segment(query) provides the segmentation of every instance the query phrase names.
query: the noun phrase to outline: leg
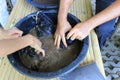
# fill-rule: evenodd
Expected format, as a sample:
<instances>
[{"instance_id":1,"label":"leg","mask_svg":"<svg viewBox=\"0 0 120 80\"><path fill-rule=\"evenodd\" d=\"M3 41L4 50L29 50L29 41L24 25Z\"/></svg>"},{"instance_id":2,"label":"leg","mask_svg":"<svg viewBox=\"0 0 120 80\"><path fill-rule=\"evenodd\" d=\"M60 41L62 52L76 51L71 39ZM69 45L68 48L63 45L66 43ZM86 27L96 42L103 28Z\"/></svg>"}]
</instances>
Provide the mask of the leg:
<instances>
[{"instance_id":1,"label":"leg","mask_svg":"<svg viewBox=\"0 0 120 80\"><path fill-rule=\"evenodd\" d=\"M110 37L110 36L113 32L115 30L114 26L115 24L116 18L114 19L109 21L101 25L96 28L95 29L96 32L98 36L100 48L101 50L107 38ZM116 0L96 0L96 13L98 13L107 7Z\"/></svg>"},{"instance_id":2,"label":"leg","mask_svg":"<svg viewBox=\"0 0 120 80\"><path fill-rule=\"evenodd\" d=\"M79 68L77 68L71 72L62 76L59 77L59 80L105 80L103 76L99 70L96 63L93 63Z\"/></svg>"}]
</instances>

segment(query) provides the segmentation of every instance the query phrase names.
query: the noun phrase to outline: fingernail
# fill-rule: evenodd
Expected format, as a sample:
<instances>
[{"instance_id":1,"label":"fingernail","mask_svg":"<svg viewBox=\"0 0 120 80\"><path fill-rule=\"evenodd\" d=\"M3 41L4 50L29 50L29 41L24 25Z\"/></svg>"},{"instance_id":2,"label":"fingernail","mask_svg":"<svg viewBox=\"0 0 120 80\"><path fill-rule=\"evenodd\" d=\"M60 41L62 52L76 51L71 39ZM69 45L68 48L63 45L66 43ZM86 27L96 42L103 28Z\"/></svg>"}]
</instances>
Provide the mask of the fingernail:
<instances>
[{"instance_id":1,"label":"fingernail","mask_svg":"<svg viewBox=\"0 0 120 80\"><path fill-rule=\"evenodd\" d=\"M43 58L45 55L45 53L42 53Z\"/></svg>"},{"instance_id":2,"label":"fingernail","mask_svg":"<svg viewBox=\"0 0 120 80\"><path fill-rule=\"evenodd\" d=\"M67 36L66 39L69 39Z\"/></svg>"},{"instance_id":3,"label":"fingernail","mask_svg":"<svg viewBox=\"0 0 120 80\"><path fill-rule=\"evenodd\" d=\"M73 39L71 38L71 40L75 40Z\"/></svg>"},{"instance_id":4,"label":"fingernail","mask_svg":"<svg viewBox=\"0 0 120 80\"><path fill-rule=\"evenodd\" d=\"M64 46L67 48L69 46Z\"/></svg>"}]
</instances>

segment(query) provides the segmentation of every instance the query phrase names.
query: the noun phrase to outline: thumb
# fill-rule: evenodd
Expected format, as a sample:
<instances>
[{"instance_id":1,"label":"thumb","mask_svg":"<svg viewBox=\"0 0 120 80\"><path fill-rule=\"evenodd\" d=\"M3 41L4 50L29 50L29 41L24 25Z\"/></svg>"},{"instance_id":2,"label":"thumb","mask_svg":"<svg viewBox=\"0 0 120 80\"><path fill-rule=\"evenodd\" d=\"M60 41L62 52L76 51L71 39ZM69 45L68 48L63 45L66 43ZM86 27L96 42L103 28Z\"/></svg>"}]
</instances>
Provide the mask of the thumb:
<instances>
[{"instance_id":1,"label":"thumb","mask_svg":"<svg viewBox=\"0 0 120 80\"><path fill-rule=\"evenodd\" d=\"M40 52L41 52L43 57L45 56L45 50L41 49Z\"/></svg>"},{"instance_id":2,"label":"thumb","mask_svg":"<svg viewBox=\"0 0 120 80\"><path fill-rule=\"evenodd\" d=\"M39 50L35 50L36 53L39 54L41 54L44 58L45 54L45 50L44 50L40 48Z\"/></svg>"},{"instance_id":3,"label":"thumb","mask_svg":"<svg viewBox=\"0 0 120 80\"><path fill-rule=\"evenodd\" d=\"M22 36L23 32L24 31L18 30L16 30L12 33L15 34L19 34L19 36Z\"/></svg>"},{"instance_id":4,"label":"thumb","mask_svg":"<svg viewBox=\"0 0 120 80\"><path fill-rule=\"evenodd\" d=\"M16 38L22 36L20 34L16 33L14 34L13 35L12 33L11 38Z\"/></svg>"},{"instance_id":5,"label":"thumb","mask_svg":"<svg viewBox=\"0 0 120 80\"><path fill-rule=\"evenodd\" d=\"M19 29L15 27L11 29L10 28L10 33L11 35L16 33L20 35L24 34L23 33L23 31L19 30Z\"/></svg>"}]
</instances>

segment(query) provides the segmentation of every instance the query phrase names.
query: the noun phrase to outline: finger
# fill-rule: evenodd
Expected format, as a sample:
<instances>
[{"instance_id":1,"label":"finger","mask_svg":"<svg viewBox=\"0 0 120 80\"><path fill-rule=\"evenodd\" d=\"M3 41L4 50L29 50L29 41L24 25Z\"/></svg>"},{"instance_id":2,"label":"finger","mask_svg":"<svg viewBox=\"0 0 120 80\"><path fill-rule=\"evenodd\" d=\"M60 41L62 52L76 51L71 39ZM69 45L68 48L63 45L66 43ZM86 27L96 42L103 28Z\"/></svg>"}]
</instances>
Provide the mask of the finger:
<instances>
[{"instance_id":1,"label":"finger","mask_svg":"<svg viewBox=\"0 0 120 80\"><path fill-rule=\"evenodd\" d=\"M42 56L44 57L45 55L45 50L41 49Z\"/></svg>"},{"instance_id":2,"label":"finger","mask_svg":"<svg viewBox=\"0 0 120 80\"><path fill-rule=\"evenodd\" d=\"M38 50L35 49L34 51L37 53Z\"/></svg>"},{"instance_id":3,"label":"finger","mask_svg":"<svg viewBox=\"0 0 120 80\"><path fill-rule=\"evenodd\" d=\"M77 36L76 39L81 40L83 39L79 36Z\"/></svg>"},{"instance_id":4,"label":"finger","mask_svg":"<svg viewBox=\"0 0 120 80\"><path fill-rule=\"evenodd\" d=\"M73 34L71 37L71 40L75 40L77 36L77 34Z\"/></svg>"},{"instance_id":5,"label":"finger","mask_svg":"<svg viewBox=\"0 0 120 80\"><path fill-rule=\"evenodd\" d=\"M39 54L41 54L44 58L45 54L45 50L41 49L40 50L36 50L36 53Z\"/></svg>"},{"instance_id":6,"label":"finger","mask_svg":"<svg viewBox=\"0 0 120 80\"><path fill-rule=\"evenodd\" d=\"M24 32L15 27L13 33L18 33L21 37L23 33Z\"/></svg>"},{"instance_id":7,"label":"finger","mask_svg":"<svg viewBox=\"0 0 120 80\"><path fill-rule=\"evenodd\" d=\"M65 46L66 47L67 47L66 38L65 40L65 36L66 35L62 36L62 41Z\"/></svg>"},{"instance_id":8,"label":"finger","mask_svg":"<svg viewBox=\"0 0 120 80\"><path fill-rule=\"evenodd\" d=\"M40 54L40 50L37 50L35 49L36 54Z\"/></svg>"},{"instance_id":9,"label":"finger","mask_svg":"<svg viewBox=\"0 0 120 80\"><path fill-rule=\"evenodd\" d=\"M55 45L57 45L57 36L55 36L54 46Z\"/></svg>"},{"instance_id":10,"label":"finger","mask_svg":"<svg viewBox=\"0 0 120 80\"><path fill-rule=\"evenodd\" d=\"M67 39L69 39L74 33L75 32L71 30L67 35Z\"/></svg>"},{"instance_id":11,"label":"finger","mask_svg":"<svg viewBox=\"0 0 120 80\"><path fill-rule=\"evenodd\" d=\"M54 38L56 38L56 34L54 34Z\"/></svg>"},{"instance_id":12,"label":"finger","mask_svg":"<svg viewBox=\"0 0 120 80\"><path fill-rule=\"evenodd\" d=\"M35 53L40 54L40 51L38 50L35 51L37 52Z\"/></svg>"},{"instance_id":13,"label":"finger","mask_svg":"<svg viewBox=\"0 0 120 80\"><path fill-rule=\"evenodd\" d=\"M12 33L11 38L15 38L20 37L19 34L13 34Z\"/></svg>"},{"instance_id":14,"label":"finger","mask_svg":"<svg viewBox=\"0 0 120 80\"><path fill-rule=\"evenodd\" d=\"M14 31L9 34L11 35L18 35L19 37L22 36L23 32L21 31L17 32L19 31Z\"/></svg>"},{"instance_id":15,"label":"finger","mask_svg":"<svg viewBox=\"0 0 120 80\"><path fill-rule=\"evenodd\" d=\"M22 36L23 35L23 31L21 31L19 36Z\"/></svg>"},{"instance_id":16,"label":"finger","mask_svg":"<svg viewBox=\"0 0 120 80\"><path fill-rule=\"evenodd\" d=\"M24 31L16 31L17 34L19 34L19 36L22 36L23 32Z\"/></svg>"},{"instance_id":17,"label":"finger","mask_svg":"<svg viewBox=\"0 0 120 80\"><path fill-rule=\"evenodd\" d=\"M14 33L10 35L16 35L20 36L20 34L18 33Z\"/></svg>"},{"instance_id":18,"label":"finger","mask_svg":"<svg viewBox=\"0 0 120 80\"><path fill-rule=\"evenodd\" d=\"M60 48L60 44L61 38L62 37L58 36L57 43L57 48Z\"/></svg>"}]
</instances>

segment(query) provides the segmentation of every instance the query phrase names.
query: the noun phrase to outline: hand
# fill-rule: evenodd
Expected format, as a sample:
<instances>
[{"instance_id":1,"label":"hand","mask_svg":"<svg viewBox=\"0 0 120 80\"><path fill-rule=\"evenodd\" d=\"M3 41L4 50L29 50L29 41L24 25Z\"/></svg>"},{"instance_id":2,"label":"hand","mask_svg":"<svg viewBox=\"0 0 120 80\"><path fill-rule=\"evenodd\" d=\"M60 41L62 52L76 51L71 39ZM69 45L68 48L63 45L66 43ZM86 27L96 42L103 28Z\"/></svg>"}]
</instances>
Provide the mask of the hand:
<instances>
[{"instance_id":1,"label":"hand","mask_svg":"<svg viewBox=\"0 0 120 80\"><path fill-rule=\"evenodd\" d=\"M62 40L62 41L66 48L67 46L67 45L65 37L65 33L69 31L72 27L71 26L67 20L63 20L65 21L58 22L56 31L54 35L55 41L54 40L54 45L56 45L58 49L60 46L61 38Z\"/></svg>"},{"instance_id":2,"label":"hand","mask_svg":"<svg viewBox=\"0 0 120 80\"><path fill-rule=\"evenodd\" d=\"M45 54L45 51L41 48L42 44L40 40L39 40L33 36L31 34L32 38L32 44L30 46L36 50L34 51L38 54L40 54L41 53L44 58Z\"/></svg>"},{"instance_id":3,"label":"hand","mask_svg":"<svg viewBox=\"0 0 120 80\"><path fill-rule=\"evenodd\" d=\"M82 40L90 33L90 28L88 24L84 23L81 23L77 24L74 28L73 27L67 35L67 39L71 38L69 39L73 40L75 39Z\"/></svg>"},{"instance_id":4,"label":"hand","mask_svg":"<svg viewBox=\"0 0 120 80\"><path fill-rule=\"evenodd\" d=\"M2 36L4 40L5 39L16 38L22 36L23 32L15 27L7 30L3 30L2 32Z\"/></svg>"}]
</instances>

